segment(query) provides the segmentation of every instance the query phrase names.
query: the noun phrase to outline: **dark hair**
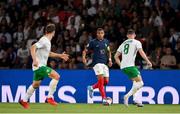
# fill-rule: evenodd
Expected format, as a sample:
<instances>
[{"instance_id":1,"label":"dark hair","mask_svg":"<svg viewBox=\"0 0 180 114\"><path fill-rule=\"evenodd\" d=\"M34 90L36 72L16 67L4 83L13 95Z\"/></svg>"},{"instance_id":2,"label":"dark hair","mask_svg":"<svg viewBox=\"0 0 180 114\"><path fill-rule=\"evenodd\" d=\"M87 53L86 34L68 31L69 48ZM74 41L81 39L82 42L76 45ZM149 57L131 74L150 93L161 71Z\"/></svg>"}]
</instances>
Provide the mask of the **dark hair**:
<instances>
[{"instance_id":1,"label":"dark hair","mask_svg":"<svg viewBox=\"0 0 180 114\"><path fill-rule=\"evenodd\" d=\"M132 29L129 29L127 32L127 34L134 34L136 32Z\"/></svg>"},{"instance_id":2,"label":"dark hair","mask_svg":"<svg viewBox=\"0 0 180 114\"><path fill-rule=\"evenodd\" d=\"M53 33L51 32L55 31L56 27L55 28L55 24L48 24L45 29L45 32L48 33Z\"/></svg>"},{"instance_id":3,"label":"dark hair","mask_svg":"<svg viewBox=\"0 0 180 114\"><path fill-rule=\"evenodd\" d=\"M101 27L97 28L97 31L104 31L103 28L99 28Z\"/></svg>"}]
</instances>

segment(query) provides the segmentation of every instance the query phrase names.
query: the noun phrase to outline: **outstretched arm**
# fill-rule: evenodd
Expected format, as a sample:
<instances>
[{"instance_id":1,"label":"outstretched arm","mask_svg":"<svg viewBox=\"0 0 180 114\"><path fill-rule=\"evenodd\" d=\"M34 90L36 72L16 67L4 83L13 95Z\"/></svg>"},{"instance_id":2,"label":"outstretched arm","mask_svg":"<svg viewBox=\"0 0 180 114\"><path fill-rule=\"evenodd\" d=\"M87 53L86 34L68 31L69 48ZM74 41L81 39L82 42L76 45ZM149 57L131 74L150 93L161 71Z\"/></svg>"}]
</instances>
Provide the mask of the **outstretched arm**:
<instances>
[{"instance_id":1,"label":"outstretched arm","mask_svg":"<svg viewBox=\"0 0 180 114\"><path fill-rule=\"evenodd\" d=\"M56 53L52 52L50 52L49 55L49 57L56 58L60 58L66 61L69 59L69 55L64 52L61 54Z\"/></svg>"},{"instance_id":2,"label":"outstretched arm","mask_svg":"<svg viewBox=\"0 0 180 114\"><path fill-rule=\"evenodd\" d=\"M143 59L147 62L147 65L151 68L152 67L152 63L150 62L142 48L140 50L139 48L139 53Z\"/></svg>"},{"instance_id":3,"label":"outstretched arm","mask_svg":"<svg viewBox=\"0 0 180 114\"><path fill-rule=\"evenodd\" d=\"M122 54L121 53L117 51L114 57L115 61L118 65L120 67L121 62L120 64L120 58L118 57Z\"/></svg>"}]
</instances>

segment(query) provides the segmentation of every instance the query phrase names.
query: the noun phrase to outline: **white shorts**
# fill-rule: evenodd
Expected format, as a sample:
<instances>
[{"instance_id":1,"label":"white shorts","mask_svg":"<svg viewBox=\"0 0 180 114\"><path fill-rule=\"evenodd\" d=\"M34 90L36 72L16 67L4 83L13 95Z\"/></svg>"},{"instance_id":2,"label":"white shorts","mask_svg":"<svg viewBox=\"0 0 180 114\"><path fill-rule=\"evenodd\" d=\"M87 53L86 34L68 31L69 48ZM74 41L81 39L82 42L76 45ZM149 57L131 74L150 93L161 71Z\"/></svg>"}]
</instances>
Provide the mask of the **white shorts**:
<instances>
[{"instance_id":1,"label":"white shorts","mask_svg":"<svg viewBox=\"0 0 180 114\"><path fill-rule=\"evenodd\" d=\"M96 64L93 68L93 69L96 75L103 75L105 77L109 77L109 67L108 69L107 65L100 63Z\"/></svg>"}]
</instances>

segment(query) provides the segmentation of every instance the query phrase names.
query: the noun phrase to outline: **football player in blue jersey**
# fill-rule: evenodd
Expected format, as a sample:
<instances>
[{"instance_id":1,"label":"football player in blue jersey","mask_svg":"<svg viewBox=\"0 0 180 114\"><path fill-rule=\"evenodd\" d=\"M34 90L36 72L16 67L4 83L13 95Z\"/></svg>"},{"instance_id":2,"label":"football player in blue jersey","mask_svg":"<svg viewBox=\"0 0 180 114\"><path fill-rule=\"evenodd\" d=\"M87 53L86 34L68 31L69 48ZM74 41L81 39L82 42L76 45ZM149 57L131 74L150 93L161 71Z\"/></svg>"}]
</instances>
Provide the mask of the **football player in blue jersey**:
<instances>
[{"instance_id":1,"label":"football player in blue jersey","mask_svg":"<svg viewBox=\"0 0 180 114\"><path fill-rule=\"evenodd\" d=\"M83 51L82 55L83 63L86 64L87 62L86 58L86 54L89 52L93 54L92 62L93 68L94 71L97 76L98 82L91 86L88 86L88 89L90 98L94 97L93 96L93 90L97 88L98 88L102 97L102 100L103 104L107 104L107 100L106 95L104 88L104 86L108 84L109 80L109 70L108 66L111 67L112 65L111 52L109 46L109 42L108 40L104 38L104 34L105 34L103 29L102 28L98 28L97 31L97 38L94 39L90 41Z\"/></svg>"}]
</instances>

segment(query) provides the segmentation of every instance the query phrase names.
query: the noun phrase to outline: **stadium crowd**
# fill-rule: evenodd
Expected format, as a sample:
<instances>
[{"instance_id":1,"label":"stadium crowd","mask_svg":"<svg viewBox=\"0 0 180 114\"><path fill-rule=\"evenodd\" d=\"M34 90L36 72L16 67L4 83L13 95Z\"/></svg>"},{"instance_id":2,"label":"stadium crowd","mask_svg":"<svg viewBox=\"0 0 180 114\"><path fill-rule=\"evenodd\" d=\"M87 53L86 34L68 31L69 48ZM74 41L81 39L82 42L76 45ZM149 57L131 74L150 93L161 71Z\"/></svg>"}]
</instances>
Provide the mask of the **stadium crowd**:
<instances>
[{"instance_id":1,"label":"stadium crowd","mask_svg":"<svg viewBox=\"0 0 180 114\"><path fill-rule=\"evenodd\" d=\"M153 64L154 69L180 69L180 4L180 0L1 0L0 3L0 68L30 69L31 67L32 61L29 50L30 46L40 38L43 34L45 25L52 22L56 24L56 34L52 41L52 51L60 53L64 51L70 55L70 61L66 62L58 59L49 59L48 65L56 69L85 69L88 67L83 65L81 56L83 48L90 40L95 38L96 34L96 27L103 27L105 32L105 36L110 42L110 47L113 55L114 55L120 43L122 43L126 38L126 32L128 28L132 28L136 31L137 37L135 38L142 42L145 51ZM142 70L147 68L145 63L142 59L138 59L136 63ZM112 68L118 69L118 66L114 63ZM89 65L91 62L91 55L89 55Z\"/></svg>"}]
</instances>

